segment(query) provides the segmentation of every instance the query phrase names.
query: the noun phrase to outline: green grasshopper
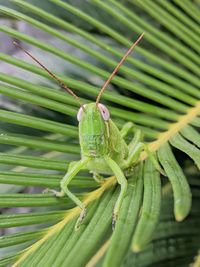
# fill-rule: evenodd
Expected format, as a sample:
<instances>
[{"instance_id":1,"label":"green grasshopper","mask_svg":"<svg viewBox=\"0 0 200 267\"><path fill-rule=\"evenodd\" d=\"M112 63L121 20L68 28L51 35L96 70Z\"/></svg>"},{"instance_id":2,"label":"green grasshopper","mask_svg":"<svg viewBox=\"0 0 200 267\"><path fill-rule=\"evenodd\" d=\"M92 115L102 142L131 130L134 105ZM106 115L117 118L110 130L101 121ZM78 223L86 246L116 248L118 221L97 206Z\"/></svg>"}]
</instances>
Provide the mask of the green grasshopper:
<instances>
[{"instance_id":1,"label":"green grasshopper","mask_svg":"<svg viewBox=\"0 0 200 267\"><path fill-rule=\"evenodd\" d=\"M62 179L60 183L61 191L49 190L48 191L52 192L58 197L68 196L81 210L80 216L76 224L75 228L78 229L86 214L86 208L83 202L82 202L70 191L68 187L71 181L77 174L81 170L88 170L92 173L95 180L102 183L102 176L99 174L110 175L115 175L117 181L121 187L120 193L114 207L113 214L112 227L114 229L122 203L127 191L127 181L126 177L130 172L134 165L138 163L141 151L145 150L154 163L157 169L162 172L162 171L155 157L148 150L146 145L142 141L142 134L140 130L137 130L131 142L127 145L124 139L127 135L134 127L133 123L129 122L124 125L120 131L114 122L110 118L109 110L104 105L99 102L101 97L107 86L115 74L136 45L137 45L144 35L142 34L125 54L103 86L97 98L96 102L82 105L79 98L74 93L71 89L70 89L57 77L28 52L22 48L19 44L14 43L20 48L50 74L60 85L63 88L79 101L81 106L77 114L77 118L79 123L79 139L81 150L81 160L72 162L69 165L67 173Z\"/></svg>"}]
</instances>

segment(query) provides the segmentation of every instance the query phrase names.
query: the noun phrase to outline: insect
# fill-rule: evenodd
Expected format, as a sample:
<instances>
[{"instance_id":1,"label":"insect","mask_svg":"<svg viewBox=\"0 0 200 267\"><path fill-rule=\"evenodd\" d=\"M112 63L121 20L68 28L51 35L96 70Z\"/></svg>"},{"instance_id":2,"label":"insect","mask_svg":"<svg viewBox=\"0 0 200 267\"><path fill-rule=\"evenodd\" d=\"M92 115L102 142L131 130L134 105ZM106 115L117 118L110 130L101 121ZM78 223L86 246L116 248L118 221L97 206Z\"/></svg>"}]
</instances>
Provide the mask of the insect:
<instances>
[{"instance_id":1,"label":"insect","mask_svg":"<svg viewBox=\"0 0 200 267\"><path fill-rule=\"evenodd\" d=\"M86 208L82 202L70 191L68 187L71 181L80 170L86 169L93 173L93 178L101 183L103 178L100 174L109 175L115 175L118 183L121 187L120 193L114 207L113 213L112 226L114 229L121 206L127 190L127 180L125 176L134 165L138 163L141 151L145 150L146 151L158 170L162 171L156 159L152 153L148 151L147 146L142 141L142 134L140 130L135 131L135 134L131 142L127 145L124 139L134 126L132 122L127 122L120 131L115 124L110 118L110 113L106 106L100 103L101 97L107 86L127 57L142 38L144 34L142 34L128 50L111 74L99 93L95 103L82 104L79 98L75 95L73 91L66 86L62 80L56 76L50 71L34 57L17 43L14 44L21 49L53 77L60 85L64 89L79 101L80 105L80 108L77 114L77 119L79 123L79 139L81 150L81 159L70 163L66 174L62 179L60 183L61 191L49 190L54 193L57 197L62 197L66 195L81 209L80 216L77 221L75 228L78 229L86 215Z\"/></svg>"}]
</instances>

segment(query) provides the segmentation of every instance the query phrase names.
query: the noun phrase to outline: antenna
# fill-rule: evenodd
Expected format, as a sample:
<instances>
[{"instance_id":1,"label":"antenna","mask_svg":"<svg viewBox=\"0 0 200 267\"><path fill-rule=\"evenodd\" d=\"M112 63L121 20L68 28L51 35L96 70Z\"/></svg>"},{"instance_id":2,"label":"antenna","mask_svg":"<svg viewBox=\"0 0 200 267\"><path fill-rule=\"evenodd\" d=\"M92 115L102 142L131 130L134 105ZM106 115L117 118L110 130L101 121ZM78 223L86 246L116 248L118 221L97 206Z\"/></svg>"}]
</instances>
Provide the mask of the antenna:
<instances>
[{"instance_id":1,"label":"antenna","mask_svg":"<svg viewBox=\"0 0 200 267\"><path fill-rule=\"evenodd\" d=\"M140 41L143 38L144 34L143 32L139 37L132 45L128 50L120 61L115 68L105 83L101 89L101 90L96 100L96 105L98 104L102 95L110 82L116 73L119 69L120 67L124 62L128 56L134 48Z\"/></svg>"},{"instance_id":2,"label":"antenna","mask_svg":"<svg viewBox=\"0 0 200 267\"><path fill-rule=\"evenodd\" d=\"M84 111L84 108L79 97L69 88L64 84L64 82L48 69L37 59L27 51L21 46L20 45L20 44L14 41L13 43L15 46L19 48L23 51L30 57L38 64L40 65L42 69L43 69L56 81L57 81L58 84L70 94L78 101L80 105L83 109Z\"/></svg>"}]
</instances>

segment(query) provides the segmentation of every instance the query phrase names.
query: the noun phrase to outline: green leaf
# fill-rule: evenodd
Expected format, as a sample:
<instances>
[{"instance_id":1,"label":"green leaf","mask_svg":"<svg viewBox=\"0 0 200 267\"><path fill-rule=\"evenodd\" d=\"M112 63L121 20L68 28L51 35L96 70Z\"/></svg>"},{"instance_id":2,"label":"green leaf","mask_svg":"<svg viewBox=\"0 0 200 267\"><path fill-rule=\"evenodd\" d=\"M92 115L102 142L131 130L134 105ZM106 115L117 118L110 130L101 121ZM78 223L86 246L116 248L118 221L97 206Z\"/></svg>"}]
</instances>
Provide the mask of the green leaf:
<instances>
[{"instance_id":1,"label":"green leaf","mask_svg":"<svg viewBox=\"0 0 200 267\"><path fill-rule=\"evenodd\" d=\"M189 186L186 178L183 172L175 158L171 150L169 145L166 143L165 145L161 146L161 147L158 152L159 159L171 183L174 194L174 214L177 221L180 221L184 219L188 214L190 210L191 206L191 194Z\"/></svg>"},{"instance_id":2,"label":"green leaf","mask_svg":"<svg viewBox=\"0 0 200 267\"><path fill-rule=\"evenodd\" d=\"M183 138L180 134L176 133L172 138L171 136L170 143L175 147L176 147L181 150L187 154L193 159L199 169L200 167L200 150Z\"/></svg>"},{"instance_id":3,"label":"green leaf","mask_svg":"<svg viewBox=\"0 0 200 267\"><path fill-rule=\"evenodd\" d=\"M141 200L143 188L142 167L143 166L139 166L135 171L133 175L129 181L129 186L126 198L124 200L122 207L121 215L115 229L110 241L110 245L105 257L103 264L104 267L109 266L120 266L123 259L126 254L131 242L131 238L137 222L137 218L139 210L141 204ZM115 253L115 258L112 257Z\"/></svg>"},{"instance_id":4,"label":"green leaf","mask_svg":"<svg viewBox=\"0 0 200 267\"><path fill-rule=\"evenodd\" d=\"M14 234L3 236L0 239L0 248L5 247L11 246L22 243L32 240L38 239L42 237L45 233L45 232L44 228L43 230L39 230L35 231L25 232Z\"/></svg>"},{"instance_id":5,"label":"green leaf","mask_svg":"<svg viewBox=\"0 0 200 267\"><path fill-rule=\"evenodd\" d=\"M155 168L151 162L148 159L145 163L144 172L144 196L141 213L133 238L132 247L133 251L137 252L143 249L152 239L152 237L159 221L161 205L161 183L158 171Z\"/></svg>"}]
</instances>

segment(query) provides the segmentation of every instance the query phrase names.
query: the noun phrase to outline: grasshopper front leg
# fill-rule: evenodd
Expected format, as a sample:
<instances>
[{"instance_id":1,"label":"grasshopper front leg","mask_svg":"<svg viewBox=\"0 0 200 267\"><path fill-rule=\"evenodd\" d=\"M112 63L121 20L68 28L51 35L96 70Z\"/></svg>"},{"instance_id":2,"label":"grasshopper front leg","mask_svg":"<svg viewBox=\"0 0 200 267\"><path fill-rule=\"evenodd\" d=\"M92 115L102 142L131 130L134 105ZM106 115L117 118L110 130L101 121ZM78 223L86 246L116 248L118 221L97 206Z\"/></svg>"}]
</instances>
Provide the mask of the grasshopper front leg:
<instances>
[{"instance_id":1,"label":"grasshopper front leg","mask_svg":"<svg viewBox=\"0 0 200 267\"><path fill-rule=\"evenodd\" d=\"M117 180L121 187L121 190L118 198L116 202L114 207L113 214L112 227L114 231L115 226L118 216L119 211L121 207L123 199L124 199L127 189L127 181L124 175L124 174L117 163L112 159L109 157L105 157L105 159L110 168L113 172L116 177Z\"/></svg>"},{"instance_id":2,"label":"grasshopper front leg","mask_svg":"<svg viewBox=\"0 0 200 267\"><path fill-rule=\"evenodd\" d=\"M60 183L61 189L60 193L54 190L50 191L54 193L57 197L62 197L66 195L78 206L81 210L80 216L76 223L75 228L77 230L85 217L86 213L86 209L84 204L68 189L68 186L71 181L81 169L83 169L90 160L90 158L85 158L81 160L76 162L71 162L68 168L68 170L66 174L62 179Z\"/></svg>"}]
</instances>

